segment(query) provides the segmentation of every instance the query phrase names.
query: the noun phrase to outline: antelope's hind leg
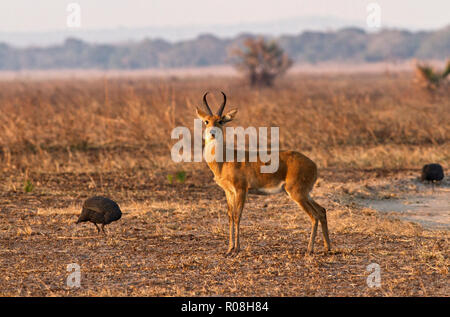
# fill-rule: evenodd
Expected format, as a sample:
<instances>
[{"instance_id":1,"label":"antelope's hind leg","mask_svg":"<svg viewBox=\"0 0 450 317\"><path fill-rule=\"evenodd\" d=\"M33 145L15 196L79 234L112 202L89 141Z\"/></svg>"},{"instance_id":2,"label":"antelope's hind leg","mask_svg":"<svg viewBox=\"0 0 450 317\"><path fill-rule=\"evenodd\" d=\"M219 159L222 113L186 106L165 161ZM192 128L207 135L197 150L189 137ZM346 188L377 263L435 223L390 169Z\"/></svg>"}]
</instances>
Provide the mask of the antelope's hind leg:
<instances>
[{"instance_id":1,"label":"antelope's hind leg","mask_svg":"<svg viewBox=\"0 0 450 317\"><path fill-rule=\"evenodd\" d=\"M307 193L303 193L299 190L298 190L293 186L289 187L286 187L286 191L291 199L293 200L307 213L311 220L311 232L309 242L308 241L307 253L313 253L316 235L317 233L318 222L321 221L322 227L323 229L323 224L321 220L321 216L319 210L314 206L315 202L310 200Z\"/></svg>"},{"instance_id":2,"label":"antelope's hind leg","mask_svg":"<svg viewBox=\"0 0 450 317\"><path fill-rule=\"evenodd\" d=\"M326 209L320 205L312 199L310 199L310 201L316 210L319 215L319 220L321 224L322 232L324 240L324 247L326 251L330 251L331 249L331 243L330 243L328 227L327 222Z\"/></svg>"}]
</instances>

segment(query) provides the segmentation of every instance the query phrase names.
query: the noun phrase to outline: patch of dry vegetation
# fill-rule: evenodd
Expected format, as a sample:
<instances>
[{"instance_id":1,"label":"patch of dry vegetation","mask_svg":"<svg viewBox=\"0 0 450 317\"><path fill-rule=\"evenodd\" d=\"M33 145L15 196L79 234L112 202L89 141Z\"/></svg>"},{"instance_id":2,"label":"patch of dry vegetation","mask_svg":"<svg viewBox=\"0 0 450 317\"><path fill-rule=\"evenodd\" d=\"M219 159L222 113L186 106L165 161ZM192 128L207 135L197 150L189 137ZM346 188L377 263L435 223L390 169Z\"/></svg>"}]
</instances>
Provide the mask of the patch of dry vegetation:
<instances>
[{"instance_id":1,"label":"patch of dry vegetation","mask_svg":"<svg viewBox=\"0 0 450 317\"><path fill-rule=\"evenodd\" d=\"M402 177L405 170L419 173L423 162L435 161L449 167L450 98L447 91L432 94L416 89L407 75L299 76L280 80L277 89L253 90L227 78L193 78L189 80L140 78L136 79L25 81L0 82L0 176L0 294L4 296L139 296L231 295L258 296L427 296L448 295L449 239L448 231L430 230L359 206L347 190L359 186L363 178L369 187L377 180L389 177ZM213 182L211 173L204 163L175 164L170 159L170 131L179 124L193 128L194 106L200 105L202 93L221 89L228 93L230 106L240 109L235 125L250 126L280 126L281 147L300 150L317 162L321 176L313 195L328 211L333 252L325 256L318 244L315 255L304 257L311 225L304 212L284 195L264 197L250 195L241 224L242 252L235 258L225 258L227 231L224 194ZM98 237L94 225L74 225L82 200L94 194L105 195L118 201L124 213L124 218L108 227L109 237ZM82 266L82 286L79 290L66 288L67 264L76 262ZM382 288L368 289L366 266L373 262L379 263L382 271ZM169 183L166 175L186 170L186 181Z\"/></svg>"},{"instance_id":2,"label":"patch of dry vegetation","mask_svg":"<svg viewBox=\"0 0 450 317\"><path fill-rule=\"evenodd\" d=\"M194 106L199 105L203 91L222 89L229 94L229 107L238 107L240 112L234 125L251 126L280 126L282 147L298 149L308 154L323 167L400 168L417 168L424 160L445 161L449 158L448 142L450 117L448 92L432 95L416 89L409 78L404 76L357 75L353 76L287 77L277 89L267 90L250 89L233 80L219 78L183 80L157 79L127 80L123 79L97 80L18 82L0 82L0 130L1 161L4 170L62 171L111 170L163 164L172 142L169 132L176 126L182 125L193 128Z\"/></svg>"}]
</instances>

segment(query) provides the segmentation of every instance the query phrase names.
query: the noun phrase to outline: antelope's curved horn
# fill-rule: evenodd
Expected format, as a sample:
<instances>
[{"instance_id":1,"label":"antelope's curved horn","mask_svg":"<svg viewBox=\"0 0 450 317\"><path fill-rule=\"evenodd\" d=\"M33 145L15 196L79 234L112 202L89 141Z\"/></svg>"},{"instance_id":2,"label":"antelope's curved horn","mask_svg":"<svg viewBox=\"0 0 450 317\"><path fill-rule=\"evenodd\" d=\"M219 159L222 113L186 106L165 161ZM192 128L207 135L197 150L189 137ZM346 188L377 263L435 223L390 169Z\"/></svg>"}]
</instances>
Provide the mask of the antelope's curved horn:
<instances>
[{"instance_id":1,"label":"antelope's curved horn","mask_svg":"<svg viewBox=\"0 0 450 317\"><path fill-rule=\"evenodd\" d=\"M217 113L217 114L219 117L222 116L223 111L227 100L226 96L224 92L221 92L224 98L224 100Z\"/></svg>"},{"instance_id":2,"label":"antelope's curved horn","mask_svg":"<svg viewBox=\"0 0 450 317\"><path fill-rule=\"evenodd\" d=\"M208 92L206 92L203 97L203 102L209 114L210 115L212 116L213 114L207 102L207 99L206 99Z\"/></svg>"}]
</instances>

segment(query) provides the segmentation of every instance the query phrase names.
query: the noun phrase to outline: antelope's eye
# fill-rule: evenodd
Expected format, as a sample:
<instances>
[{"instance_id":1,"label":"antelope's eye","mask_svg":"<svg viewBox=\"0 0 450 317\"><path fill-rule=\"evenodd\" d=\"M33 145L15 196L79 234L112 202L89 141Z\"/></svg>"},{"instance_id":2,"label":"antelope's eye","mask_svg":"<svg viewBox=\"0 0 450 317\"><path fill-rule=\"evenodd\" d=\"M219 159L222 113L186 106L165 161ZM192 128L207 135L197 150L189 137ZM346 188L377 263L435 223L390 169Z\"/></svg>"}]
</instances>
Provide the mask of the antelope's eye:
<instances>
[{"instance_id":1,"label":"antelope's eye","mask_svg":"<svg viewBox=\"0 0 450 317\"><path fill-rule=\"evenodd\" d=\"M208 121L205 121L205 125L208 125Z\"/></svg>"}]
</instances>

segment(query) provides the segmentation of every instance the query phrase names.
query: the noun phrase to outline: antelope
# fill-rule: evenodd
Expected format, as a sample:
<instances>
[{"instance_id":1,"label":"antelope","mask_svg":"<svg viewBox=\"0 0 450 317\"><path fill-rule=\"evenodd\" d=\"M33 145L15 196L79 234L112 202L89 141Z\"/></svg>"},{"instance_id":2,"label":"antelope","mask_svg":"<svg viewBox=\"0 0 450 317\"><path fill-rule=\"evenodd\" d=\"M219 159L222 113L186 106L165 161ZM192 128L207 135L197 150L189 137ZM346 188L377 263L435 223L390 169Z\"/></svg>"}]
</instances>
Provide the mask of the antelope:
<instances>
[{"instance_id":1,"label":"antelope","mask_svg":"<svg viewBox=\"0 0 450 317\"><path fill-rule=\"evenodd\" d=\"M307 213L311 220L311 232L307 252L312 254L318 226L318 222L320 222L324 239L324 246L326 251L330 251L330 243L325 209L312 199L309 195L317 179L317 165L310 159L297 151L279 151L279 168L273 173L260 173L260 167L265 164L258 157L256 162L249 162L246 158L245 162L219 162L213 159L206 162L213 173L215 182L224 190L227 202L229 223L229 245L226 255L236 255L240 249L239 235L240 231L240 221L246 198L249 190L267 194L274 194L284 191ZM196 114L204 123L206 127L205 134L205 146L215 150L215 128L221 129L223 135L223 128L225 124L233 120L237 112L237 108L223 115L226 102L226 95L222 92L223 102L215 115L211 110L206 100L208 92L203 95L203 103L208 113L206 113L197 107ZM244 157L250 157L247 150ZM234 158L238 157L235 152Z\"/></svg>"}]
</instances>

